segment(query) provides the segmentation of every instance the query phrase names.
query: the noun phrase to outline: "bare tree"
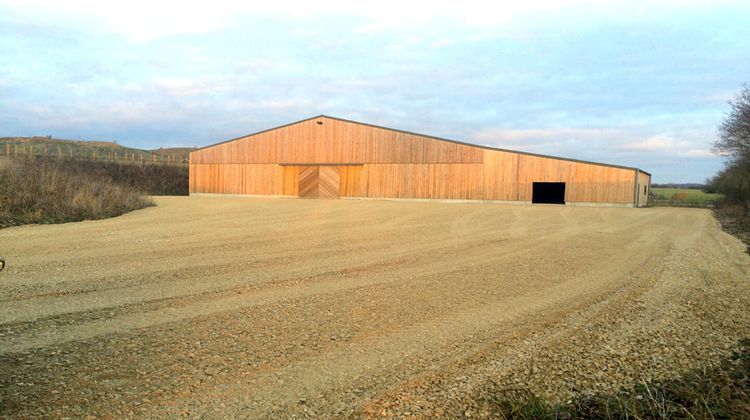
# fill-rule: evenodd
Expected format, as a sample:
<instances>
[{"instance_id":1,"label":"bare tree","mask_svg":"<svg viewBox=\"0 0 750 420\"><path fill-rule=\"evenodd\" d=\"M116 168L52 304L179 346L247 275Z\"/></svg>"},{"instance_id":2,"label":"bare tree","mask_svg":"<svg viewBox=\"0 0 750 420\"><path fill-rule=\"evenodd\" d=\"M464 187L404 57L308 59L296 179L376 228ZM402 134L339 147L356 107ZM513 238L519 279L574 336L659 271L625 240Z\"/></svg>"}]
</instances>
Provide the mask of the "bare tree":
<instances>
[{"instance_id":1,"label":"bare tree","mask_svg":"<svg viewBox=\"0 0 750 420\"><path fill-rule=\"evenodd\" d=\"M750 160L750 86L744 85L741 91L734 99L729 101L730 111L726 114L725 118L718 127L719 134L719 138L714 145L714 150L721 155L729 156L734 159L746 159Z\"/></svg>"},{"instance_id":2,"label":"bare tree","mask_svg":"<svg viewBox=\"0 0 750 420\"><path fill-rule=\"evenodd\" d=\"M723 170L713 177L710 183L710 188L725 195L727 201L739 204L747 211L750 203L750 86L744 85L742 90L734 99L729 101L730 109L718 127L719 138L714 144L713 148L716 153L731 158Z\"/></svg>"}]
</instances>

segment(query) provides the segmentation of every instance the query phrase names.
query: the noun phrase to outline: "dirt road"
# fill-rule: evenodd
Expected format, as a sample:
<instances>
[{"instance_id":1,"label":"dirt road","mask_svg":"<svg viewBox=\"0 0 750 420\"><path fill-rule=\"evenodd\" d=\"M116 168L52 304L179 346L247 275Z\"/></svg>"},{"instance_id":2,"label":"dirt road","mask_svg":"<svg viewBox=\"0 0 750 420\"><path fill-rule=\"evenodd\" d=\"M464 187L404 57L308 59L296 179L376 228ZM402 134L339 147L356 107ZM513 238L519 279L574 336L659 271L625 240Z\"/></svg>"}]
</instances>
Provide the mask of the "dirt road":
<instances>
[{"instance_id":1,"label":"dirt road","mask_svg":"<svg viewBox=\"0 0 750 420\"><path fill-rule=\"evenodd\" d=\"M527 388L559 400L576 393L606 390L645 379L675 375L725 355L740 338L750 336L750 258L739 241L721 231L709 211L692 209L634 209L374 201L177 197L156 199L158 206L108 220L0 230L0 251L10 264L0 276L0 414L7 416L123 416L173 417L178 414L209 417L244 416L485 415L482 397L499 388Z\"/></svg>"}]
</instances>

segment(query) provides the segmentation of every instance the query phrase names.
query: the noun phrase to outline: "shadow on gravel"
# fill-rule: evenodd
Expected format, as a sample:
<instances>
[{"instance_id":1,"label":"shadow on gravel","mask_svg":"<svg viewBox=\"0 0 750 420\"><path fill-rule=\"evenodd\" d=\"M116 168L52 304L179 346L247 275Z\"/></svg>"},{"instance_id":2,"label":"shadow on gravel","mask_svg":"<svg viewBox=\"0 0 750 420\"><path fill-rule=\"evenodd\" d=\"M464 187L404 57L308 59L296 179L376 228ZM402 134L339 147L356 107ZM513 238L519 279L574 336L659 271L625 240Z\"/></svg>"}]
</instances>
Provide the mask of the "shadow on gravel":
<instances>
[{"instance_id":1,"label":"shadow on gravel","mask_svg":"<svg viewBox=\"0 0 750 420\"><path fill-rule=\"evenodd\" d=\"M521 419L620 418L750 418L750 338L740 342L740 348L716 367L691 371L677 379L639 384L632 389L624 389L616 394L597 394L590 396L582 396L562 404L551 404L526 390L502 390L483 397L479 402L480 412L492 417Z\"/></svg>"}]
</instances>

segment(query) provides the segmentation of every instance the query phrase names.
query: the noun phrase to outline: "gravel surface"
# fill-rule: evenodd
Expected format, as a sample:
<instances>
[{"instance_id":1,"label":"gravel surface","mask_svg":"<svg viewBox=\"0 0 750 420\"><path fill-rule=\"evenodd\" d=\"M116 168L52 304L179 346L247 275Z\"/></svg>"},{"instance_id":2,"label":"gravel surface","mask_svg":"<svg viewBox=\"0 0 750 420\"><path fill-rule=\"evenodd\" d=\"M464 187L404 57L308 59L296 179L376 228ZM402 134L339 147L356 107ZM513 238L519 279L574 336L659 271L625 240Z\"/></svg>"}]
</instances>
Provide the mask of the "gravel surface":
<instances>
[{"instance_id":1,"label":"gravel surface","mask_svg":"<svg viewBox=\"0 0 750 420\"><path fill-rule=\"evenodd\" d=\"M648 379L671 377L727 355L740 339L750 336L750 258L741 242L722 232L709 210L669 208L638 209L342 200L334 201L196 197L160 197L156 206L109 220L0 229L0 250L9 264L0 275L0 413L4 417L173 417L177 415L208 417L459 416L474 417L488 415L483 399L497 389L526 388L560 402L580 393L607 391Z\"/></svg>"}]
</instances>

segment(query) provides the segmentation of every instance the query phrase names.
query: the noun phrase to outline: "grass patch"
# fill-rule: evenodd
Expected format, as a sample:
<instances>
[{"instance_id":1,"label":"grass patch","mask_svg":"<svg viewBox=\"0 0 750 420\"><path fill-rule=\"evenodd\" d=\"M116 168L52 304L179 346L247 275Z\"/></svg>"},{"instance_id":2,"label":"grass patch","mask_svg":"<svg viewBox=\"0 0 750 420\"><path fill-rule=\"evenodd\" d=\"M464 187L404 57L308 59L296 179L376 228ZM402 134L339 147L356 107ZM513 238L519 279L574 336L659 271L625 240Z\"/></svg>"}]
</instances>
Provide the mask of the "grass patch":
<instances>
[{"instance_id":1,"label":"grass patch","mask_svg":"<svg viewBox=\"0 0 750 420\"><path fill-rule=\"evenodd\" d=\"M60 161L46 160L31 160L27 161L0 161L0 228L25 224L59 223L113 217L138 209L153 205L152 201L142 196L141 191L131 186L113 181L112 177L94 173L83 167Z\"/></svg>"},{"instance_id":2,"label":"grass patch","mask_svg":"<svg viewBox=\"0 0 750 420\"><path fill-rule=\"evenodd\" d=\"M746 339L740 343L740 348L716 367L691 371L679 379L639 384L631 389L615 394L582 396L562 404L550 404L543 399L525 390L504 390L483 398L483 407L492 416L502 418L541 419L596 418L693 418L702 419L725 418L750 418L750 340Z\"/></svg>"},{"instance_id":3,"label":"grass patch","mask_svg":"<svg viewBox=\"0 0 750 420\"><path fill-rule=\"evenodd\" d=\"M699 189L677 188L665 188L655 187L651 189L651 204L658 206L674 206L697 207L714 207L724 197L721 194L707 193Z\"/></svg>"}]
</instances>

